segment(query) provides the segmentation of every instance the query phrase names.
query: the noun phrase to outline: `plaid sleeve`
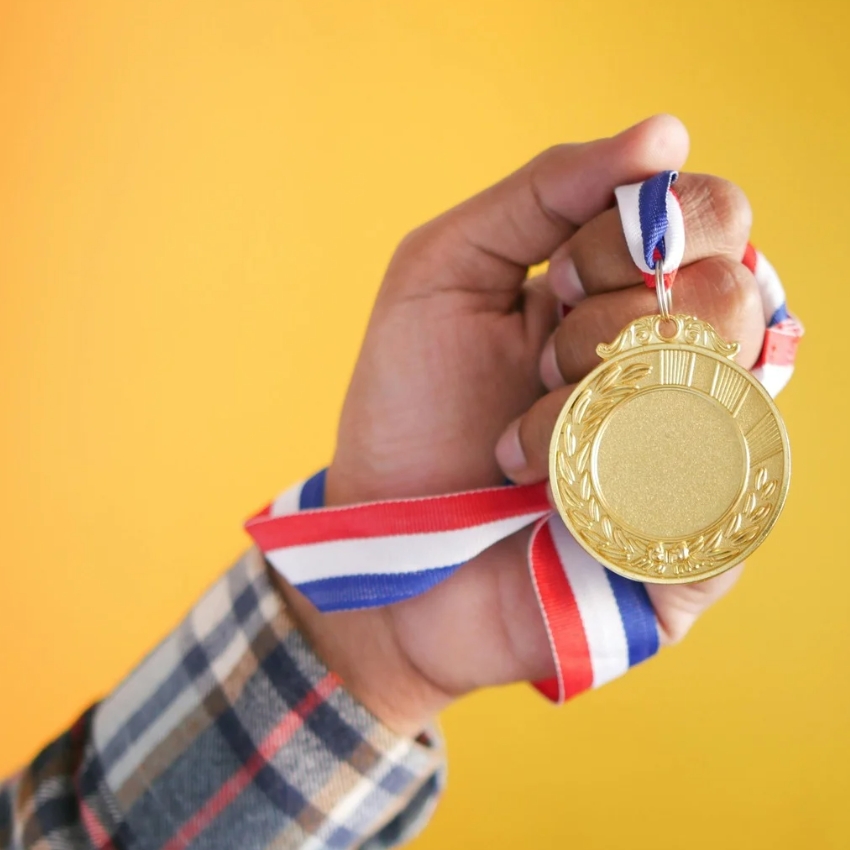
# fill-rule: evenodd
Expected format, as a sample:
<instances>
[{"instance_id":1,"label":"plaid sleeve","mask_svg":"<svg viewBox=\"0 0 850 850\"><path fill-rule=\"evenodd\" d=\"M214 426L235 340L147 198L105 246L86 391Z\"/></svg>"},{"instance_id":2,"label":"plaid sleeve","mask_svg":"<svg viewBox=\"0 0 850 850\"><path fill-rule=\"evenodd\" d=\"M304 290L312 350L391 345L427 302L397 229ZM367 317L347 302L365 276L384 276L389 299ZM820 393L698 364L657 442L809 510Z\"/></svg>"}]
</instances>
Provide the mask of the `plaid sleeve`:
<instances>
[{"instance_id":1,"label":"plaid sleeve","mask_svg":"<svg viewBox=\"0 0 850 850\"><path fill-rule=\"evenodd\" d=\"M443 754L438 736L432 732L415 741L392 733L345 691L337 677L326 669L291 622L267 576L261 556L253 549L216 583L184 620L107 699L86 713L69 731L48 746L23 772L0 788L0 849L51 848L114 850L207 850L366 847L375 850L409 840L430 817L442 784Z\"/></svg>"}]
</instances>

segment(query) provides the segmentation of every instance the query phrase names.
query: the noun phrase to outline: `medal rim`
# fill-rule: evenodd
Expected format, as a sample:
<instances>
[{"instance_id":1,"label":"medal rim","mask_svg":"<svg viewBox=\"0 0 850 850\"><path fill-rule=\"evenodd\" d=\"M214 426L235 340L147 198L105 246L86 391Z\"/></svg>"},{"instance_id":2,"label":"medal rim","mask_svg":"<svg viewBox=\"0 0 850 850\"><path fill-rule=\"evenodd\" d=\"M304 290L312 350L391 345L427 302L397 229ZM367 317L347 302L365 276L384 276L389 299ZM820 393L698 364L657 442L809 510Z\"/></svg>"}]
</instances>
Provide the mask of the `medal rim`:
<instances>
[{"instance_id":1,"label":"medal rim","mask_svg":"<svg viewBox=\"0 0 850 850\"><path fill-rule=\"evenodd\" d=\"M786 426L777 405L763 386L751 373L728 356L701 345L685 342L672 341L636 345L618 352L595 367L575 388L560 411L550 440L549 459L549 485L558 514L577 542L596 560L612 571L626 578L652 584L686 584L708 580L742 563L764 542L784 509L790 484L791 468L790 443ZM783 473L774 507L760 532L753 541L742 548L735 561L693 575L655 576L627 569L613 562L587 542L568 516L558 485L559 472L557 468L560 442L566 420L584 389L605 371L621 362L650 352L676 349L695 353L727 365L745 378L750 386L754 386L764 400L777 425L782 447ZM731 513L731 508L705 529L710 529ZM733 503L732 508L741 503L742 494ZM642 535L651 539L655 535ZM690 389L681 385L669 385Z\"/></svg>"}]
</instances>

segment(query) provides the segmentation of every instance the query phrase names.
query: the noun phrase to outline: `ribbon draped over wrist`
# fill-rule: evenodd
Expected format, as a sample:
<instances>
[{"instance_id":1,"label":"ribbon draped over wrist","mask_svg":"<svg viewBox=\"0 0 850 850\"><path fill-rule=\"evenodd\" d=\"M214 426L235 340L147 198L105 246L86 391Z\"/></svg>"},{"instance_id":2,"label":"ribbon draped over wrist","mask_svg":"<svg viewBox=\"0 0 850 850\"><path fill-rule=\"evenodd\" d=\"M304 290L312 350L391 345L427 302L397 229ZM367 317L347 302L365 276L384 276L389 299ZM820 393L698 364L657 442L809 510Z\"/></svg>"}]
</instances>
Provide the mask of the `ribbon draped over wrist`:
<instances>
[{"instance_id":1,"label":"ribbon draped over wrist","mask_svg":"<svg viewBox=\"0 0 850 850\"><path fill-rule=\"evenodd\" d=\"M480 553L526 526L534 526L529 548L529 568L556 662L556 677L535 686L556 703L586 689L603 684L658 651L658 633L655 616L644 586L603 569L577 544L550 505L546 483L499 487L439 496L324 508L324 471L286 491L245 525L270 564L323 612L386 605L426 592Z\"/></svg>"},{"instance_id":2,"label":"ribbon draped over wrist","mask_svg":"<svg viewBox=\"0 0 850 850\"><path fill-rule=\"evenodd\" d=\"M270 564L323 612L389 605L425 593L495 543L531 525L528 567L549 639L556 676L533 684L551 701L560 703L586 689L601 686L659 650L659 626L644 584L618 576L595 561L574 539L550 504L547 483L499 487L421 498L393 500L338 507L324 507L324 471L286 491L246 523L246 529ZM631 256L650 284L655 285L655 264L661 262L666 286L670 286L684 255L684 220L674 192L675 172L664 172L642 183L616 189L618 205ZM763 302L767 329L762 352L753 372L774 397L790 379L802 327L787 311L784 292L777 274L761 253L749 246L743 262L755 276Z\"/></svg>"}]
</instances>

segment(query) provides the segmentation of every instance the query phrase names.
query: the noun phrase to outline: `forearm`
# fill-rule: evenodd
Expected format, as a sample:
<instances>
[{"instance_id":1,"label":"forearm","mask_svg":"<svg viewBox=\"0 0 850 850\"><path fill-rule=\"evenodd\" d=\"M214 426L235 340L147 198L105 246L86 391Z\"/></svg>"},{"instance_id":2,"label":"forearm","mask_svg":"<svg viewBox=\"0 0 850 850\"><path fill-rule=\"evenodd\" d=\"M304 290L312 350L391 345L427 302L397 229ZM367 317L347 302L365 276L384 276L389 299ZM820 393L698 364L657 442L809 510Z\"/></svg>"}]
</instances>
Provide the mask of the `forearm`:
<instances>
[{"instance_id":1,"label":"forearm","mask_svg":"<svg viewBox=\"0 0 850 850\"><path fill-rule=\"evenodd\" d=\"M268 577L261 557L253 550L216 583L185 619L108 698L89 712L0 791L0 847L6 850L46 846L70 849L113 846L148 850L189 846L211 848L282 846L359 846L371 839L382 847L381 831L402 815L387 831L407 837L414 821L432 804L442 759L439 747L394 734L353 698L336 675L328 671L294 625Z\"/></svg>"}]
</instances>

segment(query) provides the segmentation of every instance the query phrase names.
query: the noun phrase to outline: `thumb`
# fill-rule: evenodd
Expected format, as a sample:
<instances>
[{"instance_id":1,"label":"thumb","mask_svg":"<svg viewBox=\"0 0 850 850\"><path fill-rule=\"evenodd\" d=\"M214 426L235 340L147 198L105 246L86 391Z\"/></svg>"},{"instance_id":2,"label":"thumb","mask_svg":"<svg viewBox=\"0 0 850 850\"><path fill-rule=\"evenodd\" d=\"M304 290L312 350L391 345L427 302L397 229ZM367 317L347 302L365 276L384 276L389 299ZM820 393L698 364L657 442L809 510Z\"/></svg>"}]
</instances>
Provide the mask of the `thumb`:
<instances>
[{"instance_id":1,"label":"thumb","mask_svg":"<svg viewBox=\"0 0 850 850\"><path fill-rule=\"evenodd\" d=\"M391 295L403 298L454 290L504 293L513 298L525 277L529 266L544 261L582 225L613 204L615 187L644 179L661 170L681 168L690 147L686 128L676 117L659 114L613 137L582 144L559 145L547 150L508 177L414 231L401 244L388 270L387 285Z\"/></svg>"}]
</instances>

